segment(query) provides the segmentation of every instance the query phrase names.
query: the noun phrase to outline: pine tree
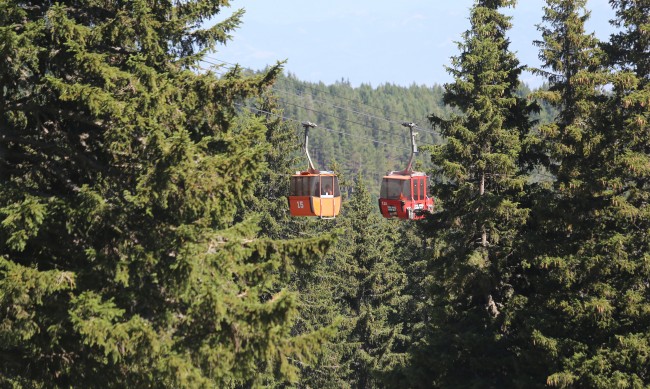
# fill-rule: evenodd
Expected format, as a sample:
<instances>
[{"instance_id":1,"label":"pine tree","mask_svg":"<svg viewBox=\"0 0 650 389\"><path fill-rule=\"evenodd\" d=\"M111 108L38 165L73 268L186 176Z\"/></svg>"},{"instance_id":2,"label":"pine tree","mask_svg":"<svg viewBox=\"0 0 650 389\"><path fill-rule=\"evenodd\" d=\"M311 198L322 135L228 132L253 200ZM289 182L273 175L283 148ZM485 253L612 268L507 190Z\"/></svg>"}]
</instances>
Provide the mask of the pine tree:
<instances>
[{"instance_id":1,"label":"pine tree","mask_svg":"<svg viewBox=\"0 0 650 389\"><path fill-rule=\"evenodd\" d=\"M399 236L395 228L395 224L383 219L377 210L360 176L357 176L353 194L338 227L343 228L336 260L339 267L342 280L339 296L342 300L344 320L342 325L348 349L344 360L351 374L348 378L353 387L362 388L382 387L384 377L403 365L405 348L401 338L403 330L402 318L405 299L403 295L406 279L395 249Z\"/></svg>"},{"instance_id":2,"label":"pine tree","mask_svg":"<svg viewBox=\"0 0 650 389\"><path fill-rule=\"evenodd\" d=\"M583 282L576 279L589 273L577 246L590 238L584 233L591 228L594 221L588 214L598 195L594 179L600 167L596 157L602 147L602 139L593 132L593 120L598 98L595 84L601 75L597 73L600 55L595 37L584 32L584 24L590 15L585 8L585 1L548 0L544 12L543 23L537 27L542 32L542 40L534 43L539 47L543 68L533 70L548 79L549 89L539 91L534 95L559 111L554 121L540 126L543 147L549 157L545 167L553 178L536 187L533 215L532 233L529 241L532 267L529 276L533 292L529 297L530 321L525 328L531 339L530 364L539 366L539 371L548 377L547 384L557 384L566 378L551 374L560 370L562 356L572 344L573 334L582 331L588 332L593 329L589 327L578 330L577 316L562 311L568 307L581 304L580 291L571 292Z\"/></svg>"},{"instance_id":3,"label":"pine tree","mask_svg":"<svg viewBox=\"0 0 650 389\"><path fill-rule=\"evenodd\" d=\"M648 21L649 2L611 2L617 9L617 23L627 28L613 36L602 52L592 34L584 34L584 22L588 17L584 1L549 1L544 20L552 27L543 29L542 55L549 70L551 86L546 96L560 111L556 122L544 128L545 142L552 162L550 169L555 175L549 195L540 197L536 218L539 222L533 267L538 269L538 278L531 278L537 294L532 297L538 319L531 322L533 342L542 352L540 362L550 367L547 383L552 386L601 388L618 387L644 387L650 383L647 352L650 345L647 335L650 322L647 287L649 247L647 232L650 225L647 211L648 185L647 181L649 141L646 124L650 114L647 107L647 55L649 39L640 32ZM603 93L603 84L613 85L611 92ZM607 65L615 72L608 74L601 68Z\"/></svg>"},{"instance_id":4,"label":"pine tree","mask_svg":"<svg viewBox=\"0 0 650 389\"><path fill-rule=\"evenodd\" d=\"M382 218L373 202L359 173L350 200L344 203L342 213L331 227L337 231L337 242L327 255L324 263L306 279L302 290L308 289L310 293L302 293L303 297L309 298L307 309L312 316L306 321L305 326L315 321L338 326L338 333L321 356L319 362L306 369L303 384L308 387L333 388L366 388L385 387L387 378L400 369L404 362L406 348L403 337L403 327L405 275L398 262L395 249L398 237L394 224Z\"/></svg>"},{"instance_id":5,"label":"pine tree","mask_svg":"<svg viewBox=\"0 0 650 389\"><path fill-rule=\"evenodd\" d=\"M206 29L202 22L222 12L229 2L196 0L173 3L152 1L27 3L9 0L0 2L0 118L0 308L3 312L0 327L0 384L17 387L218 387L253 386L273 377L279 381L295 379L297 370L290 359L301 361L321 339L319 334L291 335L292 323L297 316L296 295L284 289L295 262L305 262L324 253L330 242L325 238L279 241L259 237L255 218L239 219L239 210L251 202L257 181L266 173L266 165L258 156L268 153L267 128L261 120L237 113L235 102L261 94L282 69L278 65L254 77L244 77L237 68L218 78L211 72L196 72L201 56L229 39L229 33L240 24L241 10Z\"/></svg>"},{"instance_id":6,"label":"pine tree","mask_svg":"<svg viewBox=\"0 0 650 389\"><path fill-rule=\"evenodd\" d=\"M523 68L508 47L507 31L510 27L510 18L500 13L498 8L514 6L515 1L478 1L472 6L470 18L471 28L463 34L464 41L459 43L460 55L452 58L452 65L448 70L454 77L454 82L445 85L444 102L462 113L447 120L432 114L431 120L446 140L446 144L433 147L431 153L435 167L432 191L438 198L439 211L433 218L430 225L434 255L428 269L431 275L427 292L430 300L421 315L424 321L423 334L413 350L412 386L496 387L511 384L525 375L517 376L518 369L515 352L509 347L516 335L511 332L512 321L524 300L519 291L518 277L522 270L517 248L523 226L530 211L521 203L527 179L526 167L521 162L530 128L529 116L534 107L518 96L519 76Z\"/></svg>"}]
</instances>

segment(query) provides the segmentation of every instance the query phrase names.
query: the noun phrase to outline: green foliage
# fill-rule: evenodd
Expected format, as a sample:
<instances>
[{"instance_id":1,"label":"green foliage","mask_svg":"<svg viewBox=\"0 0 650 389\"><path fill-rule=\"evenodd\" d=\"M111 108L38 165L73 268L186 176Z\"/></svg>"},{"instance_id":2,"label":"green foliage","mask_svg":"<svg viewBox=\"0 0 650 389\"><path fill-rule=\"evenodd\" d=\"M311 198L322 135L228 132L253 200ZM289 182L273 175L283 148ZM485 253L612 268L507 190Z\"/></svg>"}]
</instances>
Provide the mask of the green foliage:
<instances>
[{"instance_id":1,"label":"green foliage","mask_svg":"<svg viewBox=\"0 0 650 389\"><path fill-rule=\"evenodd\" d=\"M3 233L7 235L6 243L9 248L18 251L23 251L28 240L36 235L46 216L47 207L43 204L39 204L39 199L35 197L28 197L19 204L15 203L3 208L1 212L5 217L2 221L1 225L3 230Z\"/></svg>"},{"instance_id":2,"label":"green foliage","mask_svg":"<svg viewBox=\"0 0 650 389\"><path fill-rule=\"evenodd\" d=\"M387 221L375 212L375 204L362 181L361 175L357 175L353 194L338 225L342 230L335 261L340 279L338 297L344 319L341 332L345 339L346 347L341 347L343 354L342 363L348 369L347 380L354 387L382 387L383 377L401 366L405 358L405 348L401 338L403 329L402 317L405 299L403 292L406 286L406 277L400 264L396 244L399 236L395 223Z\"/></svg>"},{"instance_id":3,"label":"green foliage","mask_svg":"<svg viewBox=\"0 0 650 389\"><path fill-rule=\"evenodd\" d=\"M428 86L422 85L399 86L388 83L374 87L364 84L355 88L344 82L340 82L330 85L300 81L290 74L279 78L273 89L277 97L277 105L282 111L273 111L273 117L277 118L281 116L290 119L296 135L302 136L302 127L297 123L307 120L317 123L320 127L310 132L310 153L317 167L324 168L331 165L333 161L339 161L339 171L353 177L360 172L374 198L378 196L382 176L389 171L404 169L410 156L410 140L407 132L401 124L406 121L419 124L417 142L423 155L432 147L441 143L441 137L434 131L426 129L427 118L432 113L441 117L448 117L458 110L443 103L444 88L439 85ZM532 116L546 122L551 121L555 114L550 106L544 105L539 113L531 112ZM305 169L305 159L297 146L290 155L298 159L292 166L293 170ZM434 166L424 158L416 159L417 170L424 171ZM520 85L515 93L523 99L532 92L524 85Z\"/></svg>"},{"instance_id":4,"label":"green foliage","mask_svg":"<svg viewBox=\"0 0 650 389\"><path fill-rule=\"evenodd\" d=\"M611 0L619 30L603 43L583 31L588 17L585 0L547 0L538 44L546 85L533 92L517 81L523 68L508 47L509 19L498 10L515 4L514 0L477 0L470 14L471 25L448 69L455 81L442 87L380 85L312 84L282 74L281 63L257 74L244 74L238 66L220 76L195 71L202 56L228 41L244 12L239 10L206 29L203 21L223 13L228 2L200 0L178 3L126 2L33 4L0 0L0 311L0 386L7 387L515 387L645 387L649 385L650 265L649 52L648 1ZM422 125L426 114L440 136L421 130L417 142L432 158L418 169L431 171L438 212L417 224L384 219L377 212L376 195L382 173L405 167L409 139L399 123L410 120ZM289 175L306 164L298 136L302 119L318 123L309 140L315 164L339 172L344 200L341 215L332 221L289 217L286 201Z\"/></svg>"},{"instance_id":5,"label":"green foliage","mask_svg":"<svg viewBox=\"0 0 650 389\"><path fill-rule=\"evenodd\" d=\"M546 1L542 41L538 42L546 69L538 72L549 77L549 90L538 95L559 110L557 120L540 128L550 162L547 169L555 176L552 186L539 189L533 213L535 222L530 241L531 284L530 309L536 315L526 326L532 330L533 348L529 351L545 368L549 368L547 384L558 387L643 387L649 384L646 365L638 355L648 341L641 335L648 332L647 279L648 240L648 215L645 211L648 190L646 169L648 148L647 133L641 137L635 120L648 118L648 109L631 101L644 93L640 82L647 74L635 74L631 69L642 69L644 61L638 54L639 49L648 48L648 40L638 35L633 20L647 13L647 4L612 1L617 13L616 25L631 27L614 35L609 43L599 44L592 34L584 33L584 24L589 15L584 1ZM608 92L604 86L609 83L613 87Z\"/></svg>"},{"instance_id":6,"label":"green foliage","mask_svg":"<svg viewBox=\"0 0 650 389\"><path fill-rule=\"evenodd\" d=\"M400 262L399 235L396 222L383 219L378 212L364 183L358 174L352 189L350 200L344 203L341 215L331 223L319 225L324 230L336 229L337 241L322 263L318 263L296 281L296 287L301 291L302 309L301 319L297 331L308 331L324 324L335 326L338 330L331 343L326 345L317 363L303 366L301 384L307 387L337 388L344 387L384 387L391 377L398 374L405 361L407 343L405 339L404 317L407 297L404 293L406 286L406 278Z\"/></svg>"},{"instance_id":7,"label":"green foliage","mask_svg":"<svg viewBox=\"0 0 650 389\"><path fill-rule=\"evenodd\" d=\"M445 139L445 144L431 148L434 178L432 191L438 198L438 211L430 221L428 234L432 236L434 254L427 270L433 276L426 281L429 303L424 306L421 316L429 318L420 329L419 339L412 351L413 387L435 386L492 387L530 380L534 373L526 377L517 373L521 367L516 348L517 336L512 324L525 301L518 280L523 270L518 249L530 210L524 204L528 176L525 151L532 138L530 117L536 107L520 97L518 77L523 68L508 48L506 33L510 26L509 18L498 12L499 8L514 5L513 1L478 1L471 10L471 28L463 34L464 41L459 44L460 54L452 59L452 65L448 70L454 77L454 82L445 86L443 101L460 112L447 118L434 114L429 118Z\"/></svg>"},{"instance_id":8,"label":"green foliage","mask_svg":"<svg viewBox=\"0 0 650 389\"><path fill-rule=\"evenodd\" d=\"M278 65L261 74L246 78L237 68L218 78L213 74L193 71L203 54L228 41L230 32L240 24L241 10L204 30L202 22L224 11L227 1L199 1L173 3L131 2L27 4L14 1L0 1L0 37L2 98L0 102L0 309L6 313L0 326L1 386L54 387L218 387L257 386L269 380L296 381L298 370L293 361L309 362L325 337L317 330L295 336L290 332L298 315L297 296L286 287L296 265L305 266L324 255L331 243L328 236L278 241L260 236L261 216L241 212L252 203L261 181L269 178L274 148L273 123L237 112L235 102L262 96L282 69Z\"/></svg>"}]
</instances>

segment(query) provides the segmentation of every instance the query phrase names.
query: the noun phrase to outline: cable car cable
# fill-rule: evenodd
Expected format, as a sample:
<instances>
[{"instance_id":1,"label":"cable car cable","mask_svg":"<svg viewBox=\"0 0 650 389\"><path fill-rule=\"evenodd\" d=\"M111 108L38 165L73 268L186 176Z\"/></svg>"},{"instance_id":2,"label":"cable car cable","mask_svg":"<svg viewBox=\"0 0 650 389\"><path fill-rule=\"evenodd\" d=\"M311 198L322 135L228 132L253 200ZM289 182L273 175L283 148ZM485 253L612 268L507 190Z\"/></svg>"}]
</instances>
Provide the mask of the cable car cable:
<instances>
[{"instance_id":1,"label":"cable car cable","mask_svg":"<svg viewBox=\"0 0 650 389\"><path fill-rule=\"evenodd\" d=\"M374 127L372 127L366 124L351 120L303 106L283 100L282 101L286 104L301 108L327 116L358 125L371 129L387 133L392 136L396 136L396 134L392 132ZM394 124L400 124L401 122L394 121L383 117L379 117L366 113L343 107L334 104L323 100L313 99L313 101L324 103L338 109L376 119L382 120ZM304 96L285 90L273 87L271 89L277 92L288 94L301 98L305 97ZM207 61L203 61L218 66L220 65Z\"/></svg>"},{"instance_id":2,"label":"cable car cable","mask_svg":"<svg viewBox=\"0 0 650 389\"><path fill-rule=\"evenodd\" d=\"M382 120L392 124L399 125L403 122L401 121L397 121L389 118L377 116L366 112L355 110L354 108L350 108L342 107L326 101L316 99L314 94L312 94L313 101L317 101L322 102L336 108L340 109L360 115L365 116L370 118ZM335 97L355 102L359 105L364 105L376 109L381 109L366 104L362 102L341 96L322 90L308 86L305 86L306 88L315 90L323 93L327 93ZM434 135L440 135L437 132L417 126L415 127L422 132ZM276 91L283 91L286 93L291 94L298 97L302 97L306 95L289 92L291 91L282 90L274 86L272 89ZM388 111L394 113L396 112L392 111Z\"/></svg>"},{"instance_id":3,"label":"cable car cable","mask_svg":"<svg viewBox=\"0 0 650 389\"><path fill-rule=\"evenodd\" d=\"M400 124L401 122L386 118L377 116L364 112L355 110L351 108L342 107L326 101L314 99L314 101L325 103L335 108L372 118L386 121L386 122L394 124ZM376 109L381 109L353 99L331 93L320 89L305 85L306 88L327 94L363 105ZM388 131L369 126L365 124L338 117L318 111L317 112L359 125L375 130L384 132L388 132ZM301 98L305 95L295 93L275 87L271 87L272 90L294 95ZM439 135L438 133L416 125L415 128L422 132L434 135ZM253 71L253 69L241 67L240 65L231 63L214 58L210 58L223 63L235 66L239 66L243 69ZM216 66L220 66L222 65L206 60L201 61ZM208 69L221 76L227 72L219 73L219 72ZM423 145L434 145L436 144L424 142ZM395 136L396 135L390 132L391 136ZM307 109L306 107L298 106Z\"/></svg>"},{"instance_id":4,"label":"cable car cable","mask_svg":"<svg viewBox=\"0 0 650 389\"><path fill-rule=\"evenodd\" d=\"M360 137L346 132L340 131L335 130L324 127L318 127L327 131L342 134L354 138L375 143L386 146L395 148L396 149L409 150L408 148L402 147L397 145L363 137ZM247 109L251 112L263 113L269 115L289 121L295 122L300 124L304 127L305 123L298 120L257 108L244 105L245 104L234 103L234 105ZM355 170L355 169L351 162L342 161L344 166L351 170ZM375 174L376 175L381 176L380 172Z\"/></svg>"},{"instance_id":5,"label":"cable car cable","mask_svg":"<svg viewBox=\"0 0 650 389\"><path fill-rule=\"evenodd\" d=\"M286 101L287 100L281 100L286 104L314 112L323 115L332 117L344 121L368 128L374 130L390 134L392 136L396 136L394 133L389 131L370 126L366 124L351 120L327 113ZM330 105L330 106L350 112L381 120L394 124L400 124L402 123L387 118L379 117L366 113L344 108L324 101L315 99L314 101L323 102ZM431 134L437 135L436 133L428 131L416 125L415 128L423 132L427 132ZM284 90L285 93L288 93L301 98L303 96ZM217 66L222 66L213 62L202 60L205 62ZM435 145L434 143L424 142L421 145ZM231 64L228 62L217 60L227 64ZM272 88L274 91L278 91L278 88ZM356 101L348 98L344 98L351 101ZM326 91L318 90L324 93L328 93ZM369 139L358 137L361 139ZM245 69L252 70L247 68L242 68ZM238 64L233 66L239 66Z\"/></svg>"},{"instance_id":6,"label":"cable car cable","mask_svg":"<svg viewBox=\"0 0 650 389\"><path fill-rule=\"evenodd\" d=\"M361 105L378 110L384 110L384 108L376 107L366 103L350 98L343 96L337 95L329 91L313 87L309 85L303 85L305 88L320 92L324 94L328 94L336 97L342 99L350 101L356 103L357 105ZM212 60L221 62L221 63L239 67L255 72L255 70L250 68L241 67L239 64L235 64L212 57L206 56L208 58ZM400 124L401 122L396 121L382 117L377 116L365 113L362 113L363 115L383 120L395 124ZM419 126L414 127L422 132L434 135L439 135L439 133ZM210 63L216 66L221 66L213 62L203 60L205 62ZM352 109L348 110L359 114L359 112ZM277 91L277 88L273 87L271 88ZM388 112L395 113L394 111L390 111ZM297 94L293 95L301 96ZM330 105L334 106L333 104Z\"/></svg>"},{"instance_id":7,"label":"cable car cable","mask_svg":"<svg viewBox=\"0 0 650 389\"><path fill-rule=\"evenodd\" d=\"M305 109L306 110L318 113L325 116L329 116L346 122L358 125L369 128L375 130L387 133L393 136L396 135L391 132L374 127L369 126L366 124L355 121L331 114L303 106L283 100L280 98L285 104Z\"/></svg>"},{"instance_id":8,"label":"cable car cable","mask_svg":"<svg viewBox=\"0 0 650 389\"><path fill-rule=\"evenodd\" d=\"M355 110L351 108L344 107L322 100L312 98L312 101L326 104L337 109L367 117L367 118L380 120L385 121L389 123L397 125L401 124L401 122L396 121L382 117L376 116L360 111ZM392 136L396 136L396 134L392 132L374 127L361 123L338 117L337 118L375 130L388 133ZM303 98L305 95L295 93L285 90L274 87L272 87L273 91L284 93L301 98Z\"/></svg>"},{"instance_id":9,"label":"cable car cable","mask_svg":"<svg viewBox=\"0 0 650 389\"><path fill-rule=\"evenodd\" d=\"M357 122L324 112L311 108L300 105L293 103L287 102L283 100L285 104L293 106L300 108L326 116L330 116L343 121L355 124L375 130L382 132L388 133L393 136L395 136L394 134L388 131L379 129L378 128L369 126L362 123ZM433 143L423 142L422 145L436 145ZM403 149L408 149L407 147Z\"/></svg>"},{"instance_id":10,"label":"cable car cable","mask_svg":"<svg viewBox=\"0 0 650 389\"><path fill-rule=\"evenodd\" d=\"M318 127L325 130L331 132L342 134L350 137L368 141L374 143L387 146L393 147L398 149L411 150L408 148L404 147L390 143L380 141L370 138L363 137L342 131L335 130L324 127ZM268 111L253 107L237 103L233 104L249 110L252 112L262 113L266 114L289 121L300 123L303 123L296 119L273 113Z\"/></svg>"},{"instance_id":11,"label":"cable car cable","mask_svg":"<svg viewBox=\"0 0 650 389\"><path fill-rule=\"evenodd\" d=\"M334 93L307 85L303 85L305 88L314 90L322 93L331 95L335 97L353 102L358 105L362 105L368 107L379 110L384 110L384 108L381 108L370 105L357 100L334 94ZM377 119L384 120L390 123L399 125L402 121L397 121L383 117L376 116L368 113L357 111L351 108L345 110L352 112ZM440 135L436 132L419 126L415 126L420 131L434 135ZM390 113L396 114L396 112L392 111L387 111ZM334 104L330 103L329 104L336 107ZM274 91L278 88L273 87ZM301 96L299 95L294 93L295 96Z\"/></svg>"}]
</instances>

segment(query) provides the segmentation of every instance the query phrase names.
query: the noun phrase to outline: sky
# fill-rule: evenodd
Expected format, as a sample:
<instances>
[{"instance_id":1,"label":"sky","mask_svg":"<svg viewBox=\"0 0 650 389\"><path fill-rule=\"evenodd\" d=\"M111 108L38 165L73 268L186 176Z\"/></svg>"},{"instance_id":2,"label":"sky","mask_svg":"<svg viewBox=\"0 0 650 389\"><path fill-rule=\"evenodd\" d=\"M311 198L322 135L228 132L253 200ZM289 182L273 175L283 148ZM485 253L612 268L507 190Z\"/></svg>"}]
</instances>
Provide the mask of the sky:
<instances>
[{"instance_id":1,"label":"sky","mask_svg":"<svg viewBox=\"0 0 650 389\"><path fill-rule=\"evenodd\" d=\"M450 65L450 57L459 54L457 42L462 41L462 33L469 28L469 12L474 0L405 0L400 2L383 0L339 0L317 1L283 0L230 0L231 9L223 9L223 15L228 15L236 9L244 8L246 12L238 30L233 33L233 38L226 46L222 46L209 57L230 64L237 63L246 68L260 70L279 61L286 60L285 71L304 81L332 84L338 81L345 81L356 87L363 83L374 87L388 83L402 86L443 84L452 80L444 67ZM512 16L513 26L508 35L511 42L510 50L516 53L521 63L530 66L539 67L538 50L532 43L542 37L536 27L541 21L545 0L519 0L516 9L506 8L501 11ZM608 23L614 14L607 0L587 0L587 7L592 15L586 26L587 32L593 32L600 40L606 40L614 30ZM520 78L532 88L539 86L544 81L526 71Z\"/></svg>"}]
</instances>

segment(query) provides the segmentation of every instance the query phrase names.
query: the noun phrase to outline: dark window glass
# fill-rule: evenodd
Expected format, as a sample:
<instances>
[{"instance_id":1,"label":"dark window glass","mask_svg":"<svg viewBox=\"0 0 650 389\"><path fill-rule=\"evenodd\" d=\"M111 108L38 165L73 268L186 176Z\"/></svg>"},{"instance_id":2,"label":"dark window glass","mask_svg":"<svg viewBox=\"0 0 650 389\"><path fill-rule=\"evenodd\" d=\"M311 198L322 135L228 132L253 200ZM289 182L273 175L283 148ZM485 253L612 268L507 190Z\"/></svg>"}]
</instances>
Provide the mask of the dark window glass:
<instances>
[{"instance_id":1,"label":"dark window glass","mask_svg":"<svg viewBox=\"0 0 650 389\"><path fill-rule=\"evenodd\" d=\"M314 187L314 191L322 196L340 196L340 190L338 182L338 178L335 176L320 176L320 187L316 186Z\"/></svg>"},{"instance_id":2,"label":"dark window glass","mask_svg":"<svg viewBox=\"0 0 650 389\"><path fill-rule=\"evenodd\" d=\"M297 177L291 177L290 184L290 196L295 196L297 191L296 186L297 181Z\"/></svg>"},{"instance_id":3,"label":"dark window glass","mask_svg":"<svg viewBox=\"0 0 650 389\"><path fill-rule=\"evenodd\" d=\"M308 185L306 189L305 195L312 196L319 196L319 176L308 177L308 183L305 185Z\"/></svg>"},{"instance_id":4,"label":"dark window glass","mask_svg":"<svg viewBox=\"0 0 650 389\"><path fill-rule=\"evenodd\" d=\"M403 196L407 199L411 199L412 197L411 183L410 180L404 180L403 183Z\"/></svg>"},{"instance_id":5,"label":"dark window glass","mask_svg":"<svg viewBox=\"0 0 650 389\"><path fill-rule=\"evenodd\" d=\"M410 180L406 180L386 178L387 179L383 179L380 193L380 197L390 199L399 199L402 197L411 198L411 193Z\"/></svg>"},{"instance_id":6,"label":"dark window glass","mask_svg":"<svg viewBox=\"0 0 650 389\"><path fill-rule=\"evenodd\" d=\"M427 178L423 177L419 180L419 187L420 185L419 191L420 195L420 199L423 200L426 198L426 179Z\"/></svg>"},{"instance_id":7,"label":"dark window glass","mask_svg":"<svg viewBox=\"0 0 650 389\"><path fill-rule=\"evenodd\" d=\"M338 177L334 176L336 177L332 177L333 179L333 185L334 195L335 197L339 197L340 195L340 190L339 186Z\"/></svg>"},{"instance_id":8,"label":"dark window glass","mask_svg":"<svg viewBox=\"0 0 650 389\"><path fill-rule=\"evenodd\" d=\"M309 186L308 177L297 176L299 177L292 177L290 192L291 190L291 195L296 196L304 196L309 195Z\"/></svg>"},{"instance_id":9,"label":"dark window glass","mask_svg":"<svg viewBox=\"0 0 650 389\"><path fill-rule=\"evenodd\" d=\"M387 179L383 179L381 184L380 193L380 197L383 198L387 198Z\"/></svg>"},{"instance_id":10,"label":"dark window glass","mask_svg":"<svg viewBox=\"0 0 650 389\"><path fill-rule=\"evenodd\" d=\"M304 196L305 192L304 187L305 177L297 176L296 177L292 177L290 183L290 195L293 196Z\"/></svg>"},{"instance_id":11,"label":"dark window glass","mask_svg":"<svg viewBox=\"0 0 650 389\"><path fill-rule=\"evenodd\" d=\"M399 199L400 196L403 192L402 183L404 183L400 180L388 180L387 184L388 186L388 192L387 197L391 199Z\"/></svg>"},{"instance_id":12,"label":"dark window glass","mask_svg":"<svg viewBox=\"0 0 650 389\"><path fill-rule=\"evenodd\" d=\"M329 176L321 176L320 191L320 195L325 196L333 196L333 178L335 177Z\"/></svg>"}]
</instances>

